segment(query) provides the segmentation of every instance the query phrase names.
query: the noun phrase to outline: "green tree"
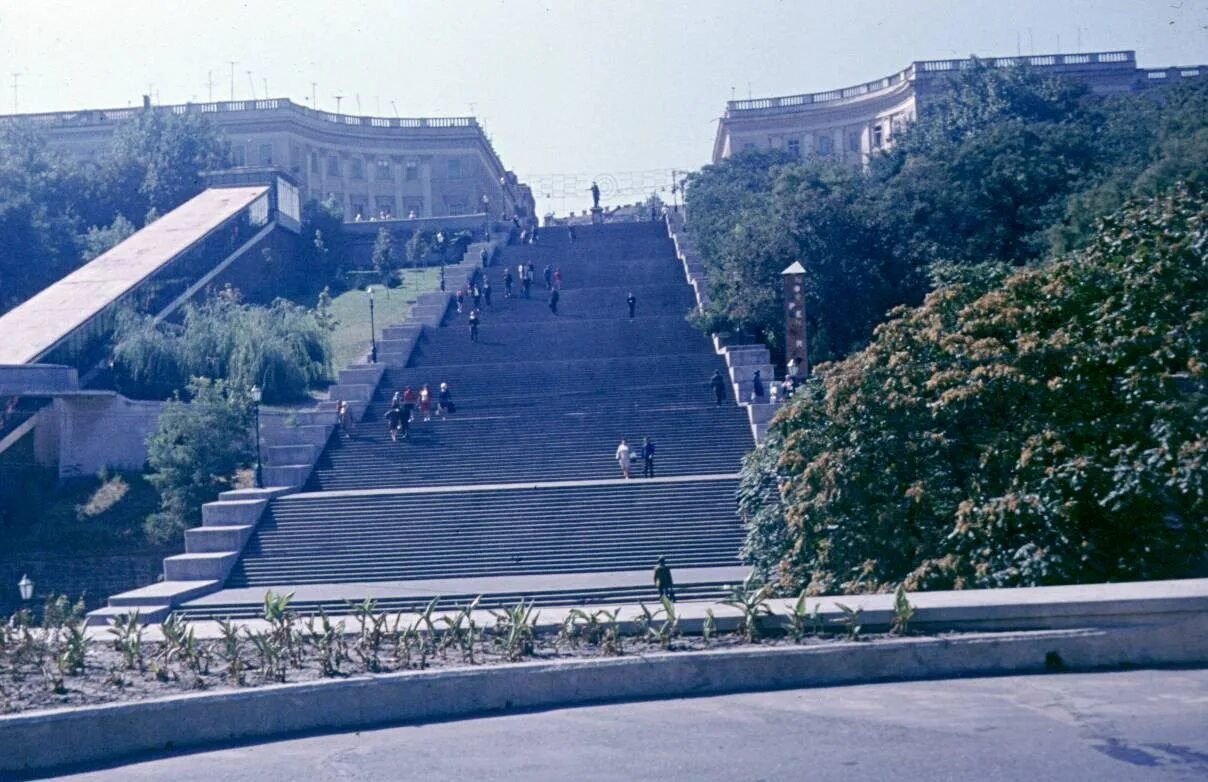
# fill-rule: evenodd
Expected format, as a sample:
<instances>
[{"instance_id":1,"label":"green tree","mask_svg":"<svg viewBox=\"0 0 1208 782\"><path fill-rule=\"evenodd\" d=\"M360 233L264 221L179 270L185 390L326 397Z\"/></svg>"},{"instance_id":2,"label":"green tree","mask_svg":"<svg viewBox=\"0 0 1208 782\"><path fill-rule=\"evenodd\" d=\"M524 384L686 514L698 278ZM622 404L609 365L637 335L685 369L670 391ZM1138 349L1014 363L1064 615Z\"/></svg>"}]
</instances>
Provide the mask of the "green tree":
<instances>
[{"instance_id":1,"label":"green tree","mask_svg":"<svg viewBox=\"0 0 1208 782\"><path fill-rule=\"evenodd\" d=\"M47 150L42 136L28 128L12 123L0 124L0 237L0 314L77 267L79 262L78 217L79 193L85 189L66 158Z\"/></svg>"},{"instance_id":2,"label":"green tree","mask_svg":"<svg viewBox=\"0 0 1208 782\"><path fill-rule=\"evenodd\" d=\"M431 231L421 230L416 230L409 238L405 246L405 254L407 259L414 267L418 267L421 263L425 263L427 258L433 251L434 237Z\"/></svg>"},{"instance_id":3,"label":"green tree","mask_svg":"<svg viewBox=\"0 0 1208 782\"><path fill-rule=\"evenodd\" d=\"M227 151L204 116L194 113L176 114L159 110L138 111L134 117L118 126L115 132L111 152L102 160L98 174L97 193L113 213L144 216L153 208L161 215L175 208L204 189L203 171L225 167Z\"/></svg>"},{"instance_id":4,"label":"green tree","mask_svg":"<svg viewBox=\"0 0 1208 782\"><path fill-rule=\"evenodd\" d=\"M220 380L194 378L189 384L188 390L191 401L172 400L165 407L156 430L148 440L149 481L158 489L161 499L160 510L146 519L145 528L148 537L157 542L167 542L178 539L184 529L201 524L201 505L217 498L218 494L233 487L236 471L249 465L254 453L254 408L246 389Z\"/></svg>"},{"instance_id":5,"label":"green tree","mask_svg":"<svg viewBox=\"0 0 1208 782\"><path fill-rule=\"evenodd\" d=\"M89 228L84 238L84 249L81 257L86 262L98 257L131 236L136 230L133 224L119 213L110 226L102 228L94 226Z\"/></svg>"},{"instance_id":6,"label":"green tree","mask_svg":"<svg viewBox=\"0 0 1208 782\"><path fill-rule=\"evenodd\" d=\"M334 280L339 274L345 262L346 240L343 229L343 213L333 198L322 202L313 199L303 204L301 235L304 241L302 253L305 263L298 265L304 280L312 284L317 280Z\"/></svg>"},{"instance_id":7,"label":"green tree","mask_svg":"<svg viewBox=\"0 0 1208 782\"><path fill-rule=\"evenodd\" d=\"M395 274L396 269L395 264L392 238L390 232L384 228L380 228L377 233L371 256L372 265L382 283L391 286L396 281Z\"/></svg>"},{"instance_id":8,"label":"green tree","mask_svg":"<svg viewBox=\"0 0 1208 782\"><path fill-rule=\"evenodd\" d=\"M1208 346L1208 222L1208 203L1202 195L1181 189L1173 195L1137 204L1101 222L1089 246L1049 263L1012 271L1006 266L950 266L936 277L943 283L919 308L897 310L866 349L838 363L818 367L818 377L779 414L767 446L743 468L749 559L762 572L774 572L789 591L885 591L904 581L908 589L1008 586L1177 577L1199 565L1208 542L1207 398L1203 357ZM750 490L766 486L774 473L780 496ZM783 524L770 506L782 500Z\"/></svg>"}]
</instances>

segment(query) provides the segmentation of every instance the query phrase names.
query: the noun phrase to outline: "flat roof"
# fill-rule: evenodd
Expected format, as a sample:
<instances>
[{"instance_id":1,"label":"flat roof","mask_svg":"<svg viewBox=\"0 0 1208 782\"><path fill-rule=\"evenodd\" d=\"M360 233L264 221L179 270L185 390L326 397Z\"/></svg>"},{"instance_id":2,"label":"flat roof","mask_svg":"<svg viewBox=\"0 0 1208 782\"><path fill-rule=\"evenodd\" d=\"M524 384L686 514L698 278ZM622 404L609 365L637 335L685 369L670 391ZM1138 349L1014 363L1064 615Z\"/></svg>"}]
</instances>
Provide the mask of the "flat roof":
<instances>
[{"instance_id":1,"label":"flat roof","mask_svg":"<svg viewBox=\"0 0 1208 782\"><path fill-rule=\"evenodd\" d=\"M31 363L107 307L111 302L130 291L205 235L268 192L267 186L208 189L160 218L108 251L44 289L0 318L0 366Z\"/></svg>"}]
</instances>

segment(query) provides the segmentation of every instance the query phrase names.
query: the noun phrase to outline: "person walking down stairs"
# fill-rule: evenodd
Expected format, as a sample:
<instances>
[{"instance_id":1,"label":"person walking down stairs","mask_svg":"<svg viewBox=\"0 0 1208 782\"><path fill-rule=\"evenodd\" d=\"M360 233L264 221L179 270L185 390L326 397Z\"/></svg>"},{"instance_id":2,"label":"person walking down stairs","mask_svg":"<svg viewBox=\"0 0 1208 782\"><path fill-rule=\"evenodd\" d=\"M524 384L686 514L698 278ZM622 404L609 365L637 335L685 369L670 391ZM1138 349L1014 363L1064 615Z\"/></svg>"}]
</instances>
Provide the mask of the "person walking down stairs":
<instances>
[{"instance_id":1,"label":"person walking down stairs","mask_svg":"<svg viewBox=\"0 0 1208 782\"><path fill-rule=\"evenodd\" d=\"M643 438L643 444L641 454L643 461L643 478L655 478L654 468L655 446L649 437Z\"/></svg>"},{"instance_id":2,"label":"person walking down stairs","mask_svg":"<svg viewBox=\"0 0 1208 782\"><path fill-rule=\"evenodd\" d=\"M476 309L471 311L468 319L470 330L470 335L471 341L476 343L478 340L480 319L478 310Z\"/></svg>"},{"instance_id":3,"label":"person walking down stairs","mask_svg":"<svg viewBox=\"0 0 1208 782\"><path fill-rule=\"evenodd\" d=\"M424 422L430 421L431 417L431 408L432 400L431 393L426 383L421 388L419 394L419 408Z\"/></svg>"},{"instance_id":4,"label":"person walking down stairs","mask_svg":"<svg viewBox=\"0 0 1208 782\"><path fill-rule=\"evenodd\" d=\"M559 291L556 289L551 289L549 296L549 308L554 315L558 315L558 306L560 295Z\"/></svg>"},{"instance_id":5,"label":"person walking down stairs","mask_svg":"<svg viewBox=\"0 0 1208 782\"><path fill-rule=\"evenodd\" d=\"M559 267L555 267L553 274L554 286L556 290L561 290L562 286L562 274Z\"/></svg>"},{"instance_id":6,"label":"person walking down stairs","mask_svg":"<svg viewBox=\"0 0 1208 782\"><path fill-rule=\"evenodd\" d=\"M715 397L717 406L721 406L725 400L726 396L725 388L726 384L719 371L715 370L711 379L710 384L713 390Z\"/></svg>"},{"instance_id":7,"label":"person walking down stairs","mask_svg":"<svg viewBox=\"0 0 1208 782\"><path fill-rule=\"evenodd\" d=\"M441 419L445 420L447 416L455 411L455 405L451 399L451 395L446 382L441 382L438 397L437 412Z\"/></svg>"},{"instance_id":8,"label":"person walking down stairs","mask_svg":"<svg viewBox=\"0 0 1208 782\"><path fill-rule=\"evenodd\" d=\"M765 395L763 382L761 376L761 370L756 369L752 379L752 383L751 402L761 402Z\"/></svg>"},{"instance_id":9,"label":"person walking down stairs","mask_svg":"<svg viewBox=\"0 0 1208 782\"><path fill-rule=\"evenodd\" d=\"M352 416L346 401L342 400L338 402L337 411L338 422L342 433L345 439L350 439L352 435Z\"/></svg>"},{"instance_id":10,"label":"person walking down stairs","mask_svg":"<svg viewBox=\"0 0 1208 782\"><path fill-rule=\"evenodd\" d=\"M547 289L548 290L553 289L553 270L551 264L547 264L543 271L543 275Z\"/></svg>"},{"instance_id":11,"label":"person walking down stairs","mask_svg":"<svg viewBox=\"0 0 1208 782\"><path fill-rule=\"evenodd\" d=\"M623 476L626 480L630 478L630 469L631 451L625 439L621 439L615 454L615 457L619 464Z\"/></svg>"},{"instance_id":12,"label":"person walking down stairs","mask_svg":"<svg viewBox=\"0 0 1208 782\"><path fill-rule=\"evenodd\" d=\"M400 430L404 439L407 437L406 424L401 406L395 404L389 408L385 415L388 427L388 431L392 442L398 442Z\"/></svg>"},{"instance_id":13,"label":"person walking down stairs","mask_svg":"<svg viewBox=\"0 0 1208 782\"><path fill-rule=\"evenodd\" d=\"M665 597L675 603L675 595L673 579L670 569L666 564L664 556L659 556L656 563L653 573L653 580L658 592L660 599Z\"/></svg>"},{"instance_id":14,"label":"person walking down stairs","mask_svg":"<svg viewBox=\"0 0 1208 782\"><path fill-rule=\"evenodd\" d=\"M510 267L505 270L503 279L505 294L505 299L510 299L513 294L512 290L513 282L513 276Z\"/></svg>"}]
</instances>

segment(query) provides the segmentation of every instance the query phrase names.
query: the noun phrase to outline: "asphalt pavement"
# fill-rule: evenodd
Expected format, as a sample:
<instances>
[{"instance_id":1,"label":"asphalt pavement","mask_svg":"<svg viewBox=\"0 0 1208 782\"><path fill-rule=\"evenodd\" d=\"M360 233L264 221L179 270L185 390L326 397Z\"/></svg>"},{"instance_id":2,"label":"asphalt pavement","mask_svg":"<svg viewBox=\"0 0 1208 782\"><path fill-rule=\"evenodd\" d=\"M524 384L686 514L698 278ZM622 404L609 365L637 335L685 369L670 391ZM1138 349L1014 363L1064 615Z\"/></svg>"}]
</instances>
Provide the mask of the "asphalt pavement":
<instances>
[{"instance_id":1,"label":"asphalt pavement","mask_svg":"<svg viewBox=\"0 0 1208 782\"><path fill-rule=\"evenodd\" d=\"M1208 669L1087 673L882 684L602 705L306 737L163 756L68 776L72 780L96 782L147 780L257 782L284 780L574 780L659 780L667 782L713 780L882 780L971 781L1208 780Z\"/></svg>"}]
</instances>

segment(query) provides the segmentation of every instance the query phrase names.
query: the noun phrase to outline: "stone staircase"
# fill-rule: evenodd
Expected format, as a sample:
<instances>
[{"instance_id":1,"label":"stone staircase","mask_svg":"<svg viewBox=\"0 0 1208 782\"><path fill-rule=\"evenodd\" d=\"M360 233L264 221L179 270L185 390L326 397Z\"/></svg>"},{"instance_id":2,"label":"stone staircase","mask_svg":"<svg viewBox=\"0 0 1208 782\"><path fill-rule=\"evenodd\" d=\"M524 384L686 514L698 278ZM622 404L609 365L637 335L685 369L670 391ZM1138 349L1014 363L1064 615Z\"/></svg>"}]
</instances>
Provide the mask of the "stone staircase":
<instances>
[{"instance_id":1,"label":"stone staircase","mask_svg":"<svg viewBox=\"0 0 1208 782\"><path fill-rule=\"evenodd\" d=\"M776 412L776 407L770 403L770 396L766 396L759 402L752 397L754 372L759 370L764 386L764 394L770 395L770 386L775 380L775 369L766 346L750 342L730 333L713 334L712 339L716 352L725 358L731 392L736 400L747 410L752 434L756 442L762 442L769 423ZM676 256L680 262L693 292L694 306L704 309L710 301L706 271L692 235L688 232L683 214L677 210L667 215L666 229L674 244Z\"/></svg>"},{"instance_id":2,"label":"stone staircase","mask_svg":"<svg viewBox=\"0 0 1208 782\"><path fill-rule=\"evenodd\" d=\"M345 608L345 600L379 595L382 607L414 607L426 601L436 581L447 599L469 599L482 592L488 605L526 597L546 604L654 597L648 571L660 554L684 577L681 594L716 595L736 575L743 530L733 508L737 469L752 440L746 412L732 401L716 406L708 382L714 370L728 371L711 342L684 320L695 299L664 227L657 224L580 226L575 244L560 230L543 231L538 244L505 247L500 263L486 270L493 289L492 306L483 305L479 342L471 342L465 318L448 303L463 270L449 272L449 291L417 314L430 322L386 327L379 345L379 365L352 367L331 396L353 401L358 420L351 437L323 435L327 411L272 423L272 476L302 492L223 498L200 529L190 531L188 553L164 564L182 584L219 581L223 592L177 601L175 610L191 618L254 615L265 591L303 591L298 610ZM415 421L406 441L390 442L383 417L393 392L427 383L434 394L442 381L449 383L458 411L446 420ZM643 436L654 439L657 479L622 479L613 452L623 436L637 452ZM531 298L504 298L503 267L532 263L536 272ZM542 273L547 263L562 270L559 315L550 311ZM637 299L637 317L629 319L625 298L631 290ZM326 445L312 462L320 436Z\"/></svg>"}]
</instances>

